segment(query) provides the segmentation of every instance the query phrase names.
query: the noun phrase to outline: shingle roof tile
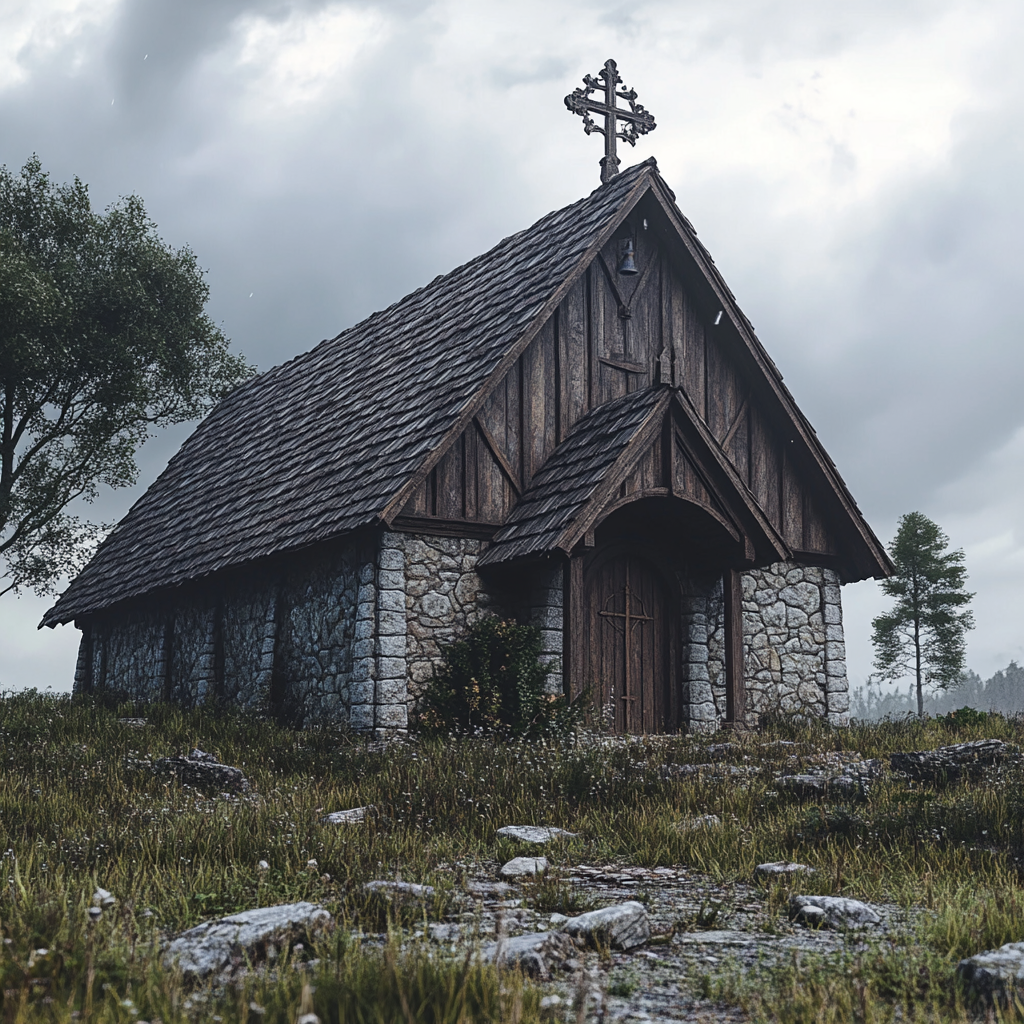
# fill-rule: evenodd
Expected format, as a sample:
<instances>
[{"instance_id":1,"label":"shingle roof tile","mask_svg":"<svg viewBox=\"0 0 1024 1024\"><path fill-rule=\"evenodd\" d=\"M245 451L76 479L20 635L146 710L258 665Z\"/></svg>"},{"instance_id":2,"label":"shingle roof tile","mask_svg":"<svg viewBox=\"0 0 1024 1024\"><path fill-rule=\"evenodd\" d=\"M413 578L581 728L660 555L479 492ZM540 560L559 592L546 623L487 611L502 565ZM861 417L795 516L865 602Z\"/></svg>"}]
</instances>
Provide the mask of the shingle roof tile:
<instances>
[{"instance_id":1,"label":"shingle roof tile","mask_svg":"<svg viewBox=\"0 0 1024 1024\"><path fill-rule=\"evenodd\" d=\"M465 407L565 280L644 175L655 173L653 160L626 170L583 200L547 216L478 257L329 340L248 382L220 403L200 425L47 614L43 624L54 625L140 595L296 547L302 547L371 523L440 443Z\"/></svg>"}]
</instances>

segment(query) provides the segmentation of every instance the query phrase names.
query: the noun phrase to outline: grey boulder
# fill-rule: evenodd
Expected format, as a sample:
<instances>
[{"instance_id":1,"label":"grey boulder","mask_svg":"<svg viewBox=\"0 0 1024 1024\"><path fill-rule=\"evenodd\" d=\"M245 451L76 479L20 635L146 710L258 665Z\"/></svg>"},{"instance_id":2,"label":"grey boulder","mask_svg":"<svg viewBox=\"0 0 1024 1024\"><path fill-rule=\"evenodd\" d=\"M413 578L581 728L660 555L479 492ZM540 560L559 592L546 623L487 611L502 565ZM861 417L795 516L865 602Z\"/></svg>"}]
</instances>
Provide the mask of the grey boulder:
<instances>
[{"instance_id":1,"label":"grey boulder","mask_svg":"<svg viewBox=\"0 0 1024 1024\"><path fill-rule=\"evenodd\" d=\"M360 824L365 822L368 812L374 809L372 805L331 812L321 819L324 824L339 825L349 825Z\"/></svg>"},{"instance_id":2,"label":"grey boulder","mask_svg":"<svg viewBox=\"0 0 1024 1024\"><path fill-rule=\"evenodd\" d=\"M227 968L243 958L257 959L278 948L299 940L312 937L329 929L333 924L332 916L326 910L307 902L255 909L201 924L183 933L171 942L164 954L163 961L166 967L177 967L186 975L204 977Z\"/></svg>"},{"instance_id":3,"label":"grey boulder","mask_svg":"<svg viewBox=\"0 0 1024 1024\"><path fill-rule=\"evenodd\" d=\"M531 876L544 873L548 870L549 866L546 857L517 857L504 864L499 872L502 878L511 879Z\"/></svg>"},{"instance_id":4,"label":"grey boulder","mask_svg":"<svg viewBox=\"0 0 1024 1024\"><path fill-rule=\"evenodd\" d=\"M1019 759L1015 749L1002 741L994 739L985 739L941 747L934 750L893 753L890 757L891 767L919 781L928 782L954 782L964 776L975 777L983 773L985 769Z\"/></svg>"},{"instance_id":5,"label":"grey boulder","mask_svg":"<svg viewBox=\"0 0 1024 1024\"><path fill-rule=\"evenodd\" d=\"M562 961L572 954L571 945L561 933L549 931L543 931L511 937L503 937L492 943L487 944L481 951L482 960L486 963L494 963L500 967L517 967L526 974L538 980L546 980L550 977L548 958L554 955Z\"/></svg>"},{"instance_id":6,"label":"grey boulder","mask_svg":"<svg viewBox=\"0 0 1024 1024\"><path fill-rule=\"evenodd\" d=\"M374 880L364 884L363 888L367 891L381 893L387 896L421 898L431 898L434 894L433 886L398 881L384 880Z\"/></svg>"},{"instance_id":7,"label":"grey boulder","mask_svg":"<svg viewBox=\"0 0 1024 1024\"><path fill-rule=\"evenodd\" d=\"M882 920L873 908L862 902L842 897L807 895L793 895L789 901L789 915L791 919L817 926L823 925L838 930L861 928L881 924Z\"/></svg>"},{"instance_id":8,"label":"grey boulder","mask_svg":"<svg viewBox=\"0 0 1024 1024\"><path fill-rule=\"evenodd\" d=\"M179 782L202 789L214 789L231 793L240 793L249 791L249 783L244 774L239 768L222 764L212 755L196 749L187 756L175 756L158 759L152 766L154 772L159 775L175 777Z\"/></svg>"},{"instance_id":9,"label":"grey boulder","mask_svg":"<svg viewBox=\"0 0 1024 1024\"><path fill-rule=\"evenodd\" d=\"M498 836L535 844L544 844L556 838L568 838L577 836L578 834L554 827L523 825L512 825L500 828L494 833Z\"/></svg>"},{"instance_id":10,"label":"grey boulder","mask_svg":"<svg viewBox=\"0 0 1024 1024\"><path fill-rule=\"evenodd\" d=\"M780 861L778 862L768 862L757 865L755 869L755 875L764 878L776 878L791 877L798 874L816 874L816 868L797 862Z\"/></svg>"},{"instance_id":11,"label":"grey boulder","mask_svg":"<svg viewBox=\"0 0 1024 1024\"><path fill-rule=\"evenodd\" d=\"M574 939L593 945L603 945L618 949L630 949L644 944L650 939L651 931L649 918L643 905L635 901L628 901L583 914L568 920L560 926L561 930Z\"/></svg>"},{"instance_id":12,"label":"grey boulder","mask_svg":"<svg viewBox=\"0 0 1024 1024\"><path fill-rule=\"evenodd\" d=\"M988 998L999 997L1008 999L1024 987L1024 942L1005 944L997 949L982 952L959 962L956 973L977 993Z\"/></svg>"}]
</instances>

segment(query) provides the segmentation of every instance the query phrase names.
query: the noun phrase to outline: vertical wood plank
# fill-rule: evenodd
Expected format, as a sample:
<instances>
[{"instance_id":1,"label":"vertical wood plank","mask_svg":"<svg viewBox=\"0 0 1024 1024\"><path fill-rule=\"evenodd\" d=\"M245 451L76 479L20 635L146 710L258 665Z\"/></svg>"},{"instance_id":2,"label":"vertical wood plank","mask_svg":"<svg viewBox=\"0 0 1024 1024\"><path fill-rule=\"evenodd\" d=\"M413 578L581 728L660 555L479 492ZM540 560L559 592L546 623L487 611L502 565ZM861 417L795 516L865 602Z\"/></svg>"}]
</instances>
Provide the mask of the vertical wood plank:
<instances>
[{"instance_id":1,"label":"vertical wood plank","mask_svg":"<svg viewBox=\"0 0 1024 1024\"><path fill-rule=\"evenodd\" d=\"M740 573L733 569L727 569L723 578L725 606L726 720L735 727L745 725L745 700L743 638L742 585Z\"/></svg>"},{"instance_id":2,"label":"vertical wood plank","mask_svg":"<svg viewBox=\"0 0 1024 1024\"><path fill-rule=\"evenodd\" d=\"M464 456L464 435L462 435L440 461L437 467L437 515L443 518L461 518L464 510L464 476L463 472Z\"/></svg>"},{"instance_id":3,"label":"vertical wood plank","mask_svg":"<svg viewBox=\"0 0 1024 1024\"><path fill-rule=\"evenodd\" d=\"M559 319L559 336L561 347L562 372L561 429L563 438L585 414L589 407L587 388L586 281L582 277L561 303Z\"/></svg>"},{"instance_id":4,"label":"vertical wood plank","mask_svg":"<svg viewBox=\"0 0 1024 1024\"><path fill-rule=\"evenodd\" d=\"M582 557L574 556L569 561L563 573L564 588L563 601L566 643L564 647L568 655L568 670L565 677L568 683L570 696L574 698L584 691L586 684L585 678L587 641L584 608L584 567Z\"/></svg>"}]
</instances>

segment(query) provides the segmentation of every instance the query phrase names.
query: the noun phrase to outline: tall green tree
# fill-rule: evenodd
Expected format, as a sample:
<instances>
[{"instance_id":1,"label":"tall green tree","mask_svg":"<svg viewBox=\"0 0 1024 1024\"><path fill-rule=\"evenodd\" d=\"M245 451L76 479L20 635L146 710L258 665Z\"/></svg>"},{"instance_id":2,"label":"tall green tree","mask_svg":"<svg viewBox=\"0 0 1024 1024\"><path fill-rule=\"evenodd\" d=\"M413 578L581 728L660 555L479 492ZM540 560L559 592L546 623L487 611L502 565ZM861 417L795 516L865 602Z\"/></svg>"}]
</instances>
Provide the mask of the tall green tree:
<instances>
[{"instance_id":1,"label":"tall green tree","mask_svg":"<svg viewBox=\"0 0 1024 1024\"><path fill-rule=\"evenodd\" d=\"M18 174L0 166L0 595L28 587L40 593L53 592L61 576L78 570L104 528L68 512L75 499L93 501L101 484L118 489L137 479L136 451L154 428L196 418L253 372L242 357L229 351L227 340L204 311L210 291L194 254L187 247L175 250L161 241L138 196L124 198L101 213L93 212L86 184L54 184L34 156Z\"/></svg>"},{"instance_id":2,"label":"tall green tree","mask_svg":"<svg viewBox=\"0 0 1024 1024\"><path fill-rule=\"evenodd\" d=\"M918 716L924 718L924 688L948 689L959 684L965 670L966 633L974 626L973 615L967 607L974 595L964 590L967 578L964 551L948 551L949 539L937 524L920 512L911 512L901 517L896 535L888 550L895 567L894 575L881 583L883 593L897 600L890 612L874 618L872 639L875 651L876 680L896 680L911 676L916 680Z\"/></svg>"}]
</instances>

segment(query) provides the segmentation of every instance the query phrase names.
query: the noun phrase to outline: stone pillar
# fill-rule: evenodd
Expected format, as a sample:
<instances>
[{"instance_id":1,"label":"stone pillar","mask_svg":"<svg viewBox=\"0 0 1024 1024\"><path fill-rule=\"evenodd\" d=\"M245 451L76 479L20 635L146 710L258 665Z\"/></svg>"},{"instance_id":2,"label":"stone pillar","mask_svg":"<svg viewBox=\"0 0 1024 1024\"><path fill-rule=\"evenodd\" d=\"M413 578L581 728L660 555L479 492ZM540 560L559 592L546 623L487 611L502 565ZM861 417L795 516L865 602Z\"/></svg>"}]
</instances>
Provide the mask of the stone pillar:
<instances>
[{"instance_id":1,"label":"stone pillar","mask_svg":"<svg viewBox=\"0 0 1024 1024\"><path fill-rule=\"evenodd\" d=\"M377 588L377 652L374 695L375 713L374 727L378 733L387 735L406 731L408 726L407 645L407 620L404 539L399 535L385 532L381 538L376 579Z\"/></svg>"},{"instance_id":2,"label":"stone pillar","mask_svg":"<svg viewBox=\"0 0 1024 1024\"><path fill-rule=\"evenodd\" d=\"M713 696L708 661L708 598L706 594L692 593L685 597L681 616L683 643L682 663L680 668L683 697L683 712L690 732L713 733L717 727L717 714Z\"/></svg>"},{"instance_id":3,"label":"stone pillar","mask_svg":"<svg viewBox=\"0 0 1024 1024\"><path fill-rule=\"evenodd\" d=\"M829 722L834 725L848 725L849 698L840 584L838 574L833 570L826 568L823 572L822 601L825 637L825 661L827 714Z\"/></svg>"},{"instance_id":4,"label":"stone pillar","mask_svg":"<svg viewBox=\"0 0 1024 1024\"><path fill-rule=\"evenodd\" d=\"M196 665L195 690L196 703L200 705L215 694L216 681L215 676L216 651L217 609L213 606L204 613L204 633Z\"/></svg>"},{"instance_id":5,"label":"stone pillar","mask_svg":"<svg viewBox=\"0 0 1024 1024\"><path fill-rule=\"evenodd\" d=\"M563 673L564 612L563 565L558 565L540 570L529 592L527 615L529 623L541 630L541 663L554 666L546 681L546 692L553 695L563 693L564 680Z\"/></svg>"},{"instance_id":6,"label":"stone pillar","mask_svg":"<svg viewBox=\"0 0 1024 1024\"><path fill-rule=\"evenodd\" d=\"M353 730L361 732L372 731L375 723L375 692L374 685L377 596L376 577L376 568L373 561L360 566L354 633L352 672L348 693L349 723Z\"/></svg>"}]
</instances>

